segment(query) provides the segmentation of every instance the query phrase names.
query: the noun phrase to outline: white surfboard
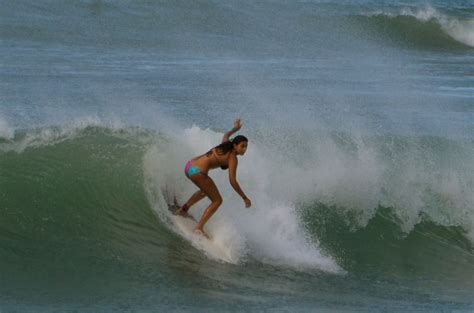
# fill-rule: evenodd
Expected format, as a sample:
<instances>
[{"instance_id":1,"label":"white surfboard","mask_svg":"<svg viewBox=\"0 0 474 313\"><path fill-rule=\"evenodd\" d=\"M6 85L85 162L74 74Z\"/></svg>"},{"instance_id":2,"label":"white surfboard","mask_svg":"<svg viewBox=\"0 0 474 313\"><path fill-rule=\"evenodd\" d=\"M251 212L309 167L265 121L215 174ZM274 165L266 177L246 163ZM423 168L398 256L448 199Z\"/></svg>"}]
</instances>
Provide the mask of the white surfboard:
<instances>
[{"instance_id":1,"label":"white surfboard","mask_svg":"<svg viewBox=\"0 0 474 313\"><path fill-rule=\"evenodd\" d=\"M213 238L213 234L208 232L209 238L207 238L203 235L199 234L194 231L196 227L197 223L193 216L185 217L174 214L178 207L176 204L169 204L168 207L173 214L171 220L176 229L180 235L191 243L194 247L203 252L208 256L214 259L230 263L237 263L232 256L232 252L230 248L223 245L220 241Z\"/></svg>"}]
</instances>

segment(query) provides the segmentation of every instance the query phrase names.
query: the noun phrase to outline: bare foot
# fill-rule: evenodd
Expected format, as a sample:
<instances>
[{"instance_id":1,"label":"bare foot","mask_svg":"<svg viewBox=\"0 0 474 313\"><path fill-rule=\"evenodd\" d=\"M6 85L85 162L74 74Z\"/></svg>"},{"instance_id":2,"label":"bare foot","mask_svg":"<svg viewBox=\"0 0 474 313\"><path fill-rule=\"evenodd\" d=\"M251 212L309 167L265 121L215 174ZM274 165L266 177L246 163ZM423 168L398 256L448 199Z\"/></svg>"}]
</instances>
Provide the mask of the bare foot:
<instances>
[{"instance_id":1,"label":"bare foot","mask_svg":"<svg viewBox=\"0 0 474 313\"><path fill-rule=\"evenodd\" d=\"M179 208L179 209L175 211L175 215L178 215L184 217L190 217L190 216L183 208Z\"/></svg>"},{"instance_id":2,"label":"bare foot","mask_svg":"<svg viewBox=\"0 0 474 313\"><path fill-rule=\"evenodd\" d=\"M205 237L210 240L210 236L202 229L200 229L196 228L194 231L195 234L201 235Z\"/></svg>"}]
</instances>

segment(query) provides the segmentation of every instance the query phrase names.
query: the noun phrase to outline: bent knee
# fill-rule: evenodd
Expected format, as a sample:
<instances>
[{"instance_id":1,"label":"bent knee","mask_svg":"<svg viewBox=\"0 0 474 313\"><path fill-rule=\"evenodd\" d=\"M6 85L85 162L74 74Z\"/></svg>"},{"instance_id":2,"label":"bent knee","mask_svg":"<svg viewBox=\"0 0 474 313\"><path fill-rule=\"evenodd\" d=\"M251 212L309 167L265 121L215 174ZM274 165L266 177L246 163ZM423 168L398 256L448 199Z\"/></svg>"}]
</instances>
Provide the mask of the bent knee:
<instances>
[{"instance_id":1,"label":"bent knee","mask_svg":"<svg viewBox=\"0 0 474 313\"><path fill-rule=\"evenodd\" d=\"M223 202L223 201L222 197L219 196L212 200L212 203L216 205L216 206L220 206Z\"/></svg>"}]
</instances>

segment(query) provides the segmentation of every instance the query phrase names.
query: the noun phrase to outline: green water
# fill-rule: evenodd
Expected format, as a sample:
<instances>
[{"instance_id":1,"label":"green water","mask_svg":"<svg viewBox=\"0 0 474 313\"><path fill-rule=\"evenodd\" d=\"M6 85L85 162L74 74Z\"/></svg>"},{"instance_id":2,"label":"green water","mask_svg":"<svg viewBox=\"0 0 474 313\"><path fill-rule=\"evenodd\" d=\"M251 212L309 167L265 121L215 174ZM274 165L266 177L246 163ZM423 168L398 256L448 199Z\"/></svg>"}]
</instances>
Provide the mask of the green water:
<instances>
[{"instance_id":1,"label":"green water","mask_svg":"<svg viewBox=\"0 0 474 313\"><path fill-rule=\"evenodd\" d=\"M316 239L325 253L332 256L344 271L336 274L302 266L273 265L255 257L251 250L234 265L211 260L171 230L154 212L146 197L142 164L144 153L150 148L167 143L158 133L142 130L113 130L91 127L44 145L30 146L21 151L13 151L25 137L21 135L8 143L10 150L0 153L2 199L0 231L1 245L1 298L4 311L145 311L159 310L196 311L312 311L316 308L326 311L355 310L379 311L390 305L391 311L452 309L467 310L472 308L471 297L474 254L472 245L462 228L441 226L424 217L410 233L404 233L393 209L380 207L365 226L358 226L356 213L320 203L302 203L298 206L305 230Z\"/></svg>"}]
</instances>

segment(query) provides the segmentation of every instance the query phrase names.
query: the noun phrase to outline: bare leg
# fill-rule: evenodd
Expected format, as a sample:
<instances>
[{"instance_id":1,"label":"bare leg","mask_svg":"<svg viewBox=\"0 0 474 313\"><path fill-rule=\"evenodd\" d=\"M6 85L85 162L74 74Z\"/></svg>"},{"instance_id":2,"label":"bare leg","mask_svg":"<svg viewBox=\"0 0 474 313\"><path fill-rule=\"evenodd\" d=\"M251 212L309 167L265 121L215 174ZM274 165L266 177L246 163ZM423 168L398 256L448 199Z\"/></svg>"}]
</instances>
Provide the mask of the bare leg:
<instances>
[{"instance_id":1,"label":"bare leg","mask_svg":"<svg viewBox=\"0 0 474 313\"><path fill-rule=\"evenodd\" d=\"M222 203L222 198L217 188L217 187L213 181L209 176L200 174L202 175L192 175L191 179L201 190L203 192L208 196L212 203L208 206L196 227L196 232L201 232L207 237L209 237L204 231L203 227L212 216L217 210Z\"/></svg>"},{"instance_id":2,"label":"bare leg","mask_svg":"<svg viewBox=\"0 0 474 313\"><path fill-rule=\"evenodd\" d=\"M196 203L203 199L206 195L203 191L199 190L193 194L185 204L189 208L193 206Z\"/></svg>"},{"instance_id":3,"label":"bare leg","mask_svg":"<svg viewBox=\"0 0 474 313\"><path fill-rule=\"evenodd\" d=\"M183 206L176 211L176 214L184 216L186 216L188 211L192 205L193 206L196 203L203 199L206 195L205 193L200 190L199 190L193 194Z\"/></svg>"},{"instance_id":4,"label":"bare leg","mask_svg":"<svg viewBox=\"0 0 474 313\"><path fill-rule=\"evenodd\" d=\"M203 230L204 225L207 223L207 222L217 210L220 205L221 205L222 201L223 200L215 200L217 201L213 201L204 212L197 226L196 225L196 229Z\"/></svg>"}]
</instances>

